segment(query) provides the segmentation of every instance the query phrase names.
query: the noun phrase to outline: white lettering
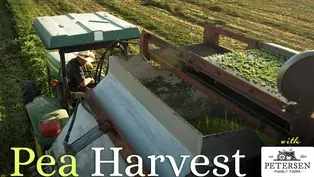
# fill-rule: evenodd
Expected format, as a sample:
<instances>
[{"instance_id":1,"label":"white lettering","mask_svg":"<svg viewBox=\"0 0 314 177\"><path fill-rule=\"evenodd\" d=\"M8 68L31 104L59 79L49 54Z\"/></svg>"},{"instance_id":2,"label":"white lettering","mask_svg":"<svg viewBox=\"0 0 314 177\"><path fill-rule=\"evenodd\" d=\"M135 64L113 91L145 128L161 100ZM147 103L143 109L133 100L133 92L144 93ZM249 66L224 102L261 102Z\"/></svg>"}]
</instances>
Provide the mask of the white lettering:
<instances>
[{"instance_id":1,"label":"white lettering","mask_svg":"<svg viewBox=\"0 0 314 177\"><path fill-rule=\"evenodd\" d=\"M158 176L160 175L156 174L156 160L159 159L160 159L160 162L164 162L165 158L163 155L160 155L156 157L155 155L151 155L153 156L148 156L149 159L151 159L151 173L147 176Z\"/></svg>"},{"instance_id":2,"label":"white lettering","mask_svg":"<svg viewBox=\"0 0 314 177\"><path fill-rule=\"evenodd\" d=\"M225 159L223 161L224 163L228 162L228 157L224 155L219 155L214 158L214 162L215 166L219 167L225 170L225 173L223 174L218 174L217 170L218 171L216 168L213 170L213 174L216 176L222 177L227 175L229 172L229 167L226 165L219 162L218 159L219 158L221 157Z\"/></svg>"},{"instance_id":3,"label":"white lettering","mask_svg":"<svg viewBox=\"0 0 314 177\"><path fill-rule=\"evenodd\" d=\"M166 155L166 156L169 160L174 171L176 176L179 176L182 169L184 163L186 159L190 157L189 155L182 155L179 157L183 157L183 161L182 159L179 169L178 168L176 163L173 157L168 155Z\"/></svg>"},{"instance_id":4,"label":"white lettering","mask_svg":"<svg viewBox=\"0 0 314 177\"><path fill-rule=\"evenodd\" d=\"M192 159L190 167L193 174L200 177L205 176L209 173L209 170L204 174L197 173L199 172L196 170L196 165L209 165L209 161L207 157L203 155L199 155L197 156L196 156ZM196 163L196 162L198 158L203 158L205 162L203 163Z\"/></svg>"},{"instance_id":5,"label":"white lettering","mask_svg":"<svg viewBox=\"0 0 314 177\"><path fill-rule=\"evenodd\" d=\"M243 158L245 158L245 155L240 155L240 151L238 149L237 152L231 157L235 158L235 171L237 176L239 177L246 176L246 174L241 174L240 171L240 160L241 156Z\"/></svg>"},{"instance_id":6,"label":"white lettering","mask_svg":"<svg viewBox=\"0 0 314 177\"><path fill-rule=\"evenodd\" d=\"M132 159L131 161L132 157L133 157L137 158L137 162L139 163L132 165L131 165L127 167L126 166L126 170L125 168L126 175L131 176L138 176L136 175L142 176L146 176L143 173L143 165L142 167L143 162L142 158L140 156L136 155L132 155L127 157L127 161L128 163L132 163ZM137 168L137 172L136 173L132 173L131 170L133 168Z\"/></svg>"},{"instance_id":7,"label":"white lettering","mask_svg":"<svg viewBox=\"0 0 314 177\"><path fill-rule=\"evenodd\" d=\"M103 163L113 163L114 165L114 173L109 176L121 176L123 175L119 173L119 151L123 149L121 148L109 148L114 151L114 160L112 161L101 161L100 158L101 155L100 154L101 151L105 149L103 148L93 148L91 149L95 151L95 170L96 172L91 176L104 176L100 171L100 164Z\"/></svg>"}]
</instances>

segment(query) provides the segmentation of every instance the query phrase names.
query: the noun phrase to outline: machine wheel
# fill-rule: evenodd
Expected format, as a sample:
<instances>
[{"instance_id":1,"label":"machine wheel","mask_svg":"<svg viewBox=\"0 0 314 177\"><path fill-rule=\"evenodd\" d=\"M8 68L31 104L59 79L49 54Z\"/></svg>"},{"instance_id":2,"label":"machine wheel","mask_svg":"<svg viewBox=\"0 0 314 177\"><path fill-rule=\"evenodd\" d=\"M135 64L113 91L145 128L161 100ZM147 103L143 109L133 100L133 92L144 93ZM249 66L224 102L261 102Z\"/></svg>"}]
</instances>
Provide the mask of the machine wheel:
<instances>
[{"instance_id":1,"label":"machine wheel","mask_svg":"<svg viewBox=\"0 0 314 177\"><path fill-rule=\"evenodd\" d=\"M33 99L41 94L41 90L37 88L36 84L32 81L29 80L25 81L24 81L21 86L23 95L23 101L24 105L25 105L33 101Z\"/></svg>"}]
</instances>

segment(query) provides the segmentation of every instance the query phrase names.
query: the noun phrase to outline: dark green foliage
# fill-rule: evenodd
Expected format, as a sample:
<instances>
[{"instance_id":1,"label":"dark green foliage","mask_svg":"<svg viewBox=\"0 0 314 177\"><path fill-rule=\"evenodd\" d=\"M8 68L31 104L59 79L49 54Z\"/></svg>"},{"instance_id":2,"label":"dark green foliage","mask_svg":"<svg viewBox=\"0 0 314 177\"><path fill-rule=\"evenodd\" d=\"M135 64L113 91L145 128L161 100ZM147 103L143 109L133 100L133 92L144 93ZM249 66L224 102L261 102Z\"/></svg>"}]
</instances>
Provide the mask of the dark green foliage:
<instances>
[{"instance_id":1,"label":"dark green foliage","mask_svg":"<svg viewBox=\"0 0 314 177\"><path fill-rule=\"evenodd\" d=\"M28 117L24 112L24 108L22 100L22 96L21 85L23 81L29 78L28 71L28 66L25 65L23 52L21 52L20 45L20 41L14 39L17 35L11 15L5 5L6 1L4 0L0 0L0 26L1 24L0 32L0 82L1 80L0 89L0 157L1 161L0 166L0 176L3 177L9 176L13 171L14 156L13 151L9 148L14 147L26 147L33 148L33 138L30 129ZM28 160L28 155L23 153L20 157L22 162ZM25 168L21 168L21 172L25 173Z\"/></svg>"},{"instance_id":2,"label":"dark green foliage","mask_svg":"<svg viewBox=\"0 0 314 177\"><path fill-rule=\"evenodd\" d=\"M36 85L42 89L43 93L48 93L48 87L46 66L45 57L46 51L43 46L39 38L36 34L32 26L32 23L37 14L34 9L34 2L30 0L18 0L20 1L12 0L8 0L8 7L12 14L15 24L16 30L18 35L19 47L22 53L22 57L24 61L27 68L32 68L27 71L30 73L31 79L35 81Z\"/></svg>"},{"instance_id":3,"label":"dark green foliage","mask_svg":"<svg viewBox=\"0 0 314 177\"><path fill-rule=\"evenodd\" d=\"M244 128L246 126L244 124L239 122L236 119L232 120L223 118L211 117L206 117L199 119L189 122L204 135L209 135L222 132L240 129L240 128ZM256 133L263 142L265 145L270 146L278 145L280 143L279 142L275 140L268 135L256 129L255 131Z\"/></svg>"}]
</instances>

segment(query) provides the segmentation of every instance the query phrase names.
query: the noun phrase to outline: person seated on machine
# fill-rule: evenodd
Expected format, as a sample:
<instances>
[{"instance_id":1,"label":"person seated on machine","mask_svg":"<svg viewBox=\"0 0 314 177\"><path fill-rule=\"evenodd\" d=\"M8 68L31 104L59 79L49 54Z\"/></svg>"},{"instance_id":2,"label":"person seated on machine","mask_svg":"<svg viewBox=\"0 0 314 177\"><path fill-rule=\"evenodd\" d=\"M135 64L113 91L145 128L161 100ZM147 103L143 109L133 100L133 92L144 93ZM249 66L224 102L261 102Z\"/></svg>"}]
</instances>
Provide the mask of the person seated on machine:
<instances>
[{"instance_id":1,"label":"person seated on machine","mask_svg":"<svg viewBox=\"0 0 314 177\"><path fill-rule=\"evenodd\" d=\"M69 90L72 92L84 92L86 91L86 87L88 87L92 86L95 82L93 78L91 77L86 77L84 71L84 67L89 68L90 68L91 63L95 60L95 54L92 52L88 50L88 51L75 52L76 58L71 59L68 63L67 66L67 75L69 80L68 84L69 86Z\"/></svg>"}]
</instances>

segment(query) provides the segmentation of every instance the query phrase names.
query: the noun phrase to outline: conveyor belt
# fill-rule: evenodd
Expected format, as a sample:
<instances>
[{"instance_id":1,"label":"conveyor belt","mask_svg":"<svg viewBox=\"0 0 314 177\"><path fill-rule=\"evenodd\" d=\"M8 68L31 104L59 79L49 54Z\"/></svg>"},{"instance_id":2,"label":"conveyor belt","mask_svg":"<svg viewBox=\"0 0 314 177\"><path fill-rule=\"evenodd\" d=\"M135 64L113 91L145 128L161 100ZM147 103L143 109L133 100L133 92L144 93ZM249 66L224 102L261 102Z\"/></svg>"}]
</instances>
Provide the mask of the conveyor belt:
<instances>
[{"instance_id":1,"label":"conveyor belt","mask_svg":"<svg viewBox=\"0 0 314 177\"><path fill-rule=\"evenodd\" d=\"M213 90L218 94L226 98L231 101L236 105L253 116L260 119L265 123L266 123L275 128L275 129L288 136L286 130L289 129L287 122L276 115L268 111L262 107L231 89L220 83L219 83L212 78L200 72L194 71L196 70L189 69L190 76L197 80L212 90Z\"/></svg>"},{"instance_id":2,"label":"conveyor belt","mask_svg":"<svg viewBox=\"0 0 314 177\"><path fill-rule=\"evenodd\" d=\"M219 63L224 54L218 50L204 44L197 44L193 45L185 46L180 47L187 51L193 52L207 61L217 66L218 67L222 67ZM242 73L234 69L230 69L229 67L224 67L223 69L228 72L244 80L250 84L273 96L274 97L284 102L287 102L286 98L285 98L277 92L277 88L273 88L273 85L267 85L267 84L263 86L261 84L246 80L245 78L240 76ZM247 57L253 60L259 59L262 56L254 56L250 55L252 56ZM288 58L282 56L278 56L287 60ZM273 89L273 92L269 91ZM217 54L219 55L214 55Z\"/></svg>"},{"instance_id":3,"label":"conveyor belt","mask_svg":"<svg viewBox=\"0 0 314 177\"><path fill-rule=\"evenodd\" d=\"M253 116L262 120L262 122L267 124L271 126L279 132L283 133L284 135L288 136L287 130L289 130L289 126L288 122L277 115L264 108L253 101L242 95L230 88L223 84L218 82L213 78L194 68L190 65L179 61L178 57L181 53L170 48L166 48L164 49L156 49L149 51L154 55L159 57L180 70L186 73L195 80L199 81L201 83L212 90L213 90L218 94L226 98L231 101L236 105ZM200 52L203 58L206 54L212 55L210 54L214 54L221 53L216 49L210 49L206 46L202 45L195 46L184 47L185 51L186 50L193 48L193 51ZM208 53L204 52L204 49L209 51Z\"/></svg>"},{"instance_id":4,"label":"conveyor belt","mask_svg":"<svg viewBox=\"0 0 314 177\"><path fill-rule=\"evenodd\" d=\"M218 82L214 79L201 72L198 72L190 68L188 71L193 78L198 80L218 93L231 100L242 108L246 110L255 116L257 116L267 122L275 125L275 127L280 127L285 130L287 127L287 122L276 115L268 111L262 107L250 100L229 88L223 84ZM184 46L180 47L185 50L190 51L200 56L209 62L216 65L216 66L220 67L218 60L218 56L214 54L223 53L218 50L207 45L201 44L195 44L197 45ZM253 83L254 82L249 82L249 84L253 85L258 88L262 90L284 102L288 101L279 94L272 93L267 90L267 86L262 87L261 85ZM229 69L230 68L223 68L234 75L238 75L239 73L238 71ZM252 60L255 59L254 56L250 56Z\"/></svg>"}]
</instances>

